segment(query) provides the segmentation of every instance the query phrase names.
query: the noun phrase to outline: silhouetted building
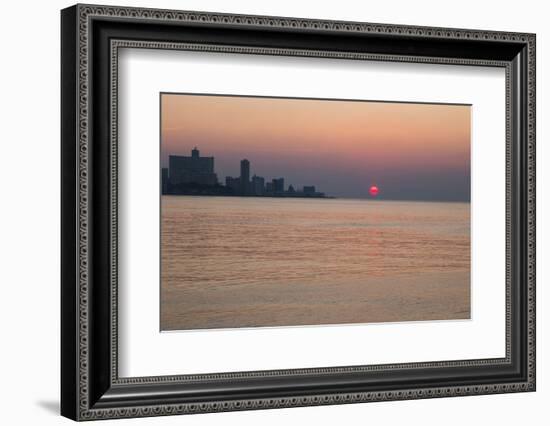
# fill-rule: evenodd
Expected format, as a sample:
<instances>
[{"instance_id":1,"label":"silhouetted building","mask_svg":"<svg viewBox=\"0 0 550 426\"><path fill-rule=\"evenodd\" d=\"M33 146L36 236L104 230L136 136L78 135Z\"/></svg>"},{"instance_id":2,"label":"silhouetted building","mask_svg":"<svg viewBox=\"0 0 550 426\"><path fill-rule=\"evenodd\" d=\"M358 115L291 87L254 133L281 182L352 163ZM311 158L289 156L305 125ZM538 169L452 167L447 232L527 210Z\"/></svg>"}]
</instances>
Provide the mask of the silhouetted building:
<instances>
[{"instance_id":1,"label":"silhouetted building","mask_svg":"<svg viewBox=\"0 0 550 426\"><path fill-rule=\"evenodd\" d=\"M294 185L289 185L288 192L289 193L294 194L296 192L293 186Z\"/></svg>"},{"instance_id":2,"label":"silhouetted building","mask_svg":"<svg viewBox=\"0 0 550 426\"><path fill-rule=\"evenodd\" d=\"M268 193L273 193L273 183L271 182L266 182L265 185L265 192Z\"/></svg>"},{"instance_id":3,"label":"silhouetted building","mask_svg":"<svg viewBox=\"0 0 550 426\"><path fill-rule=\"evenodd\" d=\"M241 189L240 178L235 178L228 176L226 178L226 187L230 188L232 191L232 193L236 195L241 194Z\"/></svg>"},{"instance_id":4,"label":"silhouetted building","mask_svg":"<svg viewBox=\"0 0 550 426\"><path fill-rule=\"evenodd\" d=\"M304 194L311 194L311 195L315 194L316 190L315 186L304 186L303 189Z\"/></svg>"},{"instance_id":5,"label":"silhouetted building","mask_svg":"<svg viewBox=\"0 0 550 426\"><path fill-rule=\"evenodd\" d=\"M194 183L204 185L218 185L217 175L214 172L214 157L201 157L198 149L194 148L190 157L186 156L169 155L169 178L170 184L174 185Z\"/></svg>"},{"instance_id":6,"label":"silhouetted building","mask_svg":"<svg viewBox=\"0 0 550 426\"><path fill-rule=\"evenodd\" d=\"M253 195L264 195L265 189L265 181L263 177L258 176L254 175L252 178L251 183L251 191Z\"/></svg>"},{"instance_id":7,"label":"silhouetted building","mask_svg":"<svg viewBox=\"0 0 550 426\"><path fill-rule=\"evenodd\" d=\"M168 193L168 187L169 177L168 168L162 168L161 172L161 193L164 194Z\"/></svg>"},{"instance_id":8,"label":"silhouetted building","mask_svg":"<svg viewBox=\"0 0 550 426\"><path fill-rule=\"evenodd\" d=\"M242 159L240 165L240 177L241 191L242 195L246 195L249 194L250 190L250 162L246 159Z\"/></svg>"},{"instance_id":9,"label":"silhouetted building","mask_svg":"<svg viewBox=\"0 0 550 426\"><path fill-rule=\"evenodd\" d=\"M284 191L284 178L276 178L272 180L273 190L274 193L283 193Z\"/></svg>"}]
</instances>

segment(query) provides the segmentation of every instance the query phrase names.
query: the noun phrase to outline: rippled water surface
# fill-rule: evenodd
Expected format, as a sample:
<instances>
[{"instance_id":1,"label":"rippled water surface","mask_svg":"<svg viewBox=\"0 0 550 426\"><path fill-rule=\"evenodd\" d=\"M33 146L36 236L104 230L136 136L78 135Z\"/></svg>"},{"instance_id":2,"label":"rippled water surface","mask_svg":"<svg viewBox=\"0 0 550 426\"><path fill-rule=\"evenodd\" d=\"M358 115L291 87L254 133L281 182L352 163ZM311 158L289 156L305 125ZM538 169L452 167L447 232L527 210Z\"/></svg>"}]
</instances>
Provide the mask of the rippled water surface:
<instances>
[{"instance_id":1,"label":"rippled water surface","mask_svg":"<svg viewBox=\"0 0 550 426\"><path fill-rule=\"evenodd\" d=\"M162 330L212 328L303 325L470 318L470 203L403 202L341 199L313 199L163 196L161 215L161 324Z\"/></svg>"}]
</instances>

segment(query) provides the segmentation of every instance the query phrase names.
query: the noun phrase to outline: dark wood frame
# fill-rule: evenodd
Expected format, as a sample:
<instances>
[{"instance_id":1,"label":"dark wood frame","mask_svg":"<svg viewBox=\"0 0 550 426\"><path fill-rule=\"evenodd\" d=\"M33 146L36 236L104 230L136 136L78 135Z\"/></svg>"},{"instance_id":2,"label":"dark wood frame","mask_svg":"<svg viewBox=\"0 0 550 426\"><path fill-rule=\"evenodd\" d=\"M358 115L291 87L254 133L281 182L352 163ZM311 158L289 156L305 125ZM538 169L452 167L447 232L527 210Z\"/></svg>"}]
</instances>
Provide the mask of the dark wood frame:
<instances>
[{"instance_id":1,"label":"dark wood frame","mask_svg":"<svg viewBox=\"0 0 550 426\"><path fill-rule=\"evenodd\" d=\"M252 16L81 5L76 5L61 12L62 85L61 150L62 171L61 396L61 414L76 420L267 408L511 392L535 390L535 35L528 34ZM506 230L507 252L507 349L505 358L370 366L330 366L318 369L264 371L186 376L119 378L117 363L117 222L116 119L117 49L121 47L207 50L274 55L291 55L339 58L353 60L383 60L505 67L507 77L507 225Z\"/></svg>"}]
</instances>

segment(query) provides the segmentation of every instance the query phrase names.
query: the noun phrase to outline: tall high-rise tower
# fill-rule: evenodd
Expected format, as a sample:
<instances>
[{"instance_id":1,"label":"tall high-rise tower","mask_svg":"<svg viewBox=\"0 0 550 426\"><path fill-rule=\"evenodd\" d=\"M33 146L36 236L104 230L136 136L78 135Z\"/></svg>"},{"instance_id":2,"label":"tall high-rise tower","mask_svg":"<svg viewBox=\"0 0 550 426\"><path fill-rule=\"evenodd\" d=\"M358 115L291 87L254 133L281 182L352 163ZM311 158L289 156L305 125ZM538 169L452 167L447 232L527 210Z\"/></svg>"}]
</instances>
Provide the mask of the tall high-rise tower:
<instances>
[{"instance_id":1,"label":"tall high-rise tower","mask_svg":"<svg viewBox=\"0 0 550 426\"><path fill-rule=\"evenodd\" d=\"M246 195L249 193L250 181L250 164L249 160L245 159L243 159L242 161L241 159L240 170L240 179L241 189L242 195Z\"/></svg>"}]
</instances>

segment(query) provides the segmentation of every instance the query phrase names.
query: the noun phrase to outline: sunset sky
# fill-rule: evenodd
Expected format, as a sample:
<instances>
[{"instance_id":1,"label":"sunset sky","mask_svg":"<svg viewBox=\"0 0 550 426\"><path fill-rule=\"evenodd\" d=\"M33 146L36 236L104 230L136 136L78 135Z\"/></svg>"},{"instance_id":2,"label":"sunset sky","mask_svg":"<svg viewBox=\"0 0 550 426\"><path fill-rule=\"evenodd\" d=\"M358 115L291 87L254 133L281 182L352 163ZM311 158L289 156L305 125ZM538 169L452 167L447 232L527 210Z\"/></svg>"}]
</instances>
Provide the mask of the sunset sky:
<instances>
[{"instance_id":1,"label":"sunset sky","mask_svg":"<svg viewBox=\"0 0 550 426\"><path fill-rule=\"evenodd\" d=\"M161 94L161 165L167 168L169 154L190 155L191 148L198 147L202 156L215 156L215 172L223 185L227 176L239 176L240 159L247 158L251 163L251 175L256 174L270 180L277 177L284 177L286 186L291 183L296 189L306 185L315 185L318 190L332 196L366 198L371 185L379 186L381 199L470 201L470 105L460 105L398 103L363 101L347 101L175 94Z\"/></svg>"}]
</instances>

